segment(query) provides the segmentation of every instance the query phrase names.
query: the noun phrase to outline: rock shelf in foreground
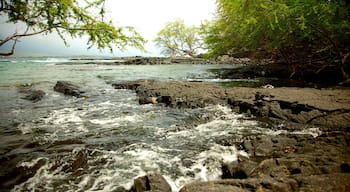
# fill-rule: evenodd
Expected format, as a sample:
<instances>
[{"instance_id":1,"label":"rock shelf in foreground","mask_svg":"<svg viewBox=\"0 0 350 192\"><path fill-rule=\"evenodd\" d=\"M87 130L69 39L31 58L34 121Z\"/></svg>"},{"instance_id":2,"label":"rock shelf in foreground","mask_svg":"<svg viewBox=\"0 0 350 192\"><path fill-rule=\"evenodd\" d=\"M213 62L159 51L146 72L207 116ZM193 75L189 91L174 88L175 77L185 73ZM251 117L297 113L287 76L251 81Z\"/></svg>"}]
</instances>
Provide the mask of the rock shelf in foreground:
<instances>
[{"instance_id":1,"label":"rock shelf in foreground","mask_svg":"<svg viewBox=\"0 0 350 192\"><path fill-rule=\"evenodd\" d=\"M181 108L196 108L214 104L230 105L236 112L249 113L263 119L277 123L284 122L285 126L279 128L291 131L300 130L309 127L319 127L321 131L317 137L303 134L282 134L274 136L267 135L245 138L240 141L229 138L215 142L227 146L233 146L248 153L250 158L238 156L238 161L222 163L222 176L218 181L198 182L184 185L179 192L243 192L256 191L287 192L302 191L311 192L326 191L331 192L335 191L342 192L349 191L350 185L350 135L349 131L350 123L350 89L322 89L300 88L276 88L270 89L237 87L225 88L215 84L200 82L162 82L146 80L129 82L116 83L112 85L117 89L131 89L136 91L140 105L149 103ZM134 188L124 191L138 191L155 190L168 185L163 179L158 179L154 182L148 179L146 185L155 187L142 187L136 179ZM155 177L152 174L141 178ZM167 186L164 191L169 191ZM157 178L162 176L158 174Z\"/></svg>"}]
</instances>

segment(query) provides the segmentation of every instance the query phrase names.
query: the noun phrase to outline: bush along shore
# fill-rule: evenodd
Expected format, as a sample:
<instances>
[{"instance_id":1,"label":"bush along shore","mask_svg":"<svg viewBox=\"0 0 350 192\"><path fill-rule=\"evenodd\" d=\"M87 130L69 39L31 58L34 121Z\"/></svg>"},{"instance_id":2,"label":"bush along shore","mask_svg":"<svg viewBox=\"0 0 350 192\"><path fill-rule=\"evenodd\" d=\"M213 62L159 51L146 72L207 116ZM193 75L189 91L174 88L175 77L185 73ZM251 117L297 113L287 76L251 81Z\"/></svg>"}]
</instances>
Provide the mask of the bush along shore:
<instances>
[{"instance_id":1,"label":"bush along shore","mask_svg":"<svg viewBox=\"0 0 350 192\"><path fill-rule=\"evenodd\" d=\"M249 114L260 121L275 129L286 130L290 132L271 137L267 135L244 138L240 141L227 139L216 142L226 146L234 146L249 153L249 157L239 157L237 161L233 161L229 163L222 163L222 178L216 181L198 182L183 186L180 192L207 191L303 191L348 191L350 175L350 90L345 88L331 88L325 89L285 87L273 88L224 87L217 84L202 82L161 82L150 80L142 80L138 81L113 83L114 88L135 90L139 99L140 104L153 104L179 108L195 108L218 104L230 106L235 112ZM142 177L135 179L133 188L129 190L120 189L122 191L171 191L170 186L159 173L151 173ZM314 136L302 133L306 128L318 128ZM291 132L297 132L300 134L292 134Z\"/></svg>"}]
</instances>

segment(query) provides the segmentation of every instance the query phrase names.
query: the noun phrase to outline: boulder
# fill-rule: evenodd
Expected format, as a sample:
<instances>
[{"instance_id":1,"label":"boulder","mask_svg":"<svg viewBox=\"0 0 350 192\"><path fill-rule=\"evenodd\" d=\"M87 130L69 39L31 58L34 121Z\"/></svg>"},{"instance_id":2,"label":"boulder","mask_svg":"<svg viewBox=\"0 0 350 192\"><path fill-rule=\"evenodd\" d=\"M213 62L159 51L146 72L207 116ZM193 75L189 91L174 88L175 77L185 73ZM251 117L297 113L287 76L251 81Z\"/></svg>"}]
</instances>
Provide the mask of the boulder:
<instances>
[{"instance_id":1,"label":"boulder","mask_svg":"<svg viewBox=\"0 0 350 192\"><path fill-rule=\"evenodd\" d=\"M41 100L45 95L47 93L43 92L45 91L39 90L34 89L34 86L35 85L26 83L27 84L19 84L17 85L18 89L18 92L21 93L25 94L27 95L21 98L27 100L34 102L37 102Z\"/></svg>"},{"instance_id":2,"label":"boulder","mask_svg":"<svg viewBox=\"0 0 350 192\"><path fill-rule=\"evenodd\" d=\"M29 91L28 91L26 96L21 99L23 99L28 100L33 102L37 102L41 100L45 95L46 93L44 91L40 90L31 90Z\"/></svg>"},{"instance_id":3,"label":"boulder","mask_svg":"<svg viewBox=\"0 0 350 192\"><path fill-rule=\"evenodd\" d=\"M163 176L157 173L153 173L155 174L150 174L136 178L134 181L134 188L135 192L143 192L147 191L160 192L172 192L170 185L168 183Z\"/></svg>"},{"instance_id":4,"label":"boulder","mask_svg":"<svg viewBox=\"0 0 350 192\"><path fill-rule=\"evenodd\" d=\"M57 82L54 88L55 91L62 93L66 95L74 96L79 98L82 97L86 97L83 95L85 92L84 90L83 92L79 86L71 82L67 81L57 81Z\"/></svg>"},{"instance_id":5,"label":"boulder","mask_svg":"<svg viewBox=\"0 0 350 192\"><path fill-rule=\"evenodd\" d=\"M238 159L238 161L231 162L229 163L224 163L222 166L222 179L245 179L249 177L258 164L248 159Z\"/></svg>"}]
</instances>

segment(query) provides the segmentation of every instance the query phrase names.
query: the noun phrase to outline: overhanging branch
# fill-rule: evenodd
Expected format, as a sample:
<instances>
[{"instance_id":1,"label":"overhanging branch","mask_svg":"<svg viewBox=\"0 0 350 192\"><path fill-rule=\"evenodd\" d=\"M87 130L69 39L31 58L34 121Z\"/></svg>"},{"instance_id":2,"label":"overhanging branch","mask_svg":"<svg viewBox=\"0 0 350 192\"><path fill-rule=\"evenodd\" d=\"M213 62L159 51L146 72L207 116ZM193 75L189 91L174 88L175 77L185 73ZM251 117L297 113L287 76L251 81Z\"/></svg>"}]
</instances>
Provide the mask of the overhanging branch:
<instances>
[{"instance_id":1,"label":"overhanging branch","mask_svg":"<svg viewBox=\"0 0 350 192\"><path fill-rule=\"evenodd\" d=\"M18 40L18 38L15 39L10 52L6 53L0 53L0 56L10 56L14 54L15 47Z\"/></svg>"},{"instance_id":2,"label":"overhanging branch","mask_svg":"<svg viewBox=\"0 0 350 192\"><path fill-rule=\"evenodd\" d=\"M61 26L56 26L48 28L47 28L40 31L29 33L28 34L29 28L28 26L26 30L23 34L19 34L15 33L12 35L6 38L0 42L0 47L9 42L10 41L14 41L10 52L6 53L0 53L0 56L9 56L14 54L14 50L17 42L19 38L25 37L32 36L44 33L49 31L53 29L63 29L67 31L87 31L96 30L98 29L90 28L69 28Z\"/></svg>"}]
</instances>

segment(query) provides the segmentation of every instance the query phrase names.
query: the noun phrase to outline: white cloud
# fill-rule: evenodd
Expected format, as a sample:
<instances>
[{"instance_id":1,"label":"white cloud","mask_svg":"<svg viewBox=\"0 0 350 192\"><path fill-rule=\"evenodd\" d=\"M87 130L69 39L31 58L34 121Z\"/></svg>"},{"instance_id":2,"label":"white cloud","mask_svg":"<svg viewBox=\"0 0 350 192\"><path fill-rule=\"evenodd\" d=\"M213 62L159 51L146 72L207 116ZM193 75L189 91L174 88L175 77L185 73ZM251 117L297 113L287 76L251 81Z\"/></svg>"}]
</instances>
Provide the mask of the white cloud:
<instances>
[{"instance_id":1,"label":"white cloud","mask_svg":"<svg viewBox=\"0 0 350 192\"><path fill-rule=\"evenodd\" d=\"M194 0L147 0L149 1L141 0L109 0L107 4L106 4L110 13L111 18L115 21L116 24L129 25L135 26L141 33L145 33L145 35L151 34L153 35L157 33L165 24L167 22L177 19L181 19L185 20L187 24L191 24L198 25L202 20L211 18L214 11L215 5L215 0L200 0L202 1Z\"/></svg>"},{"instance_id":2,"label":"white cloud","mask_svg":"<svg viewBox=\"0 0 350 192\"><path fill-rule=\"evenodd\" d=\"M153 42L152 42L158 32L164 27L167 22L177 19L183 19L189 25L200 25L201 21L212 18L215 10L215 0L147 0L149 1L141 0L108 0L107 4L109 16L112 18L116 25L130 25L135 27L138 32L149 41L146 46L152 53L156 55L159 54L159 50L157 50Z\"/></svg>"}]
</instances>

